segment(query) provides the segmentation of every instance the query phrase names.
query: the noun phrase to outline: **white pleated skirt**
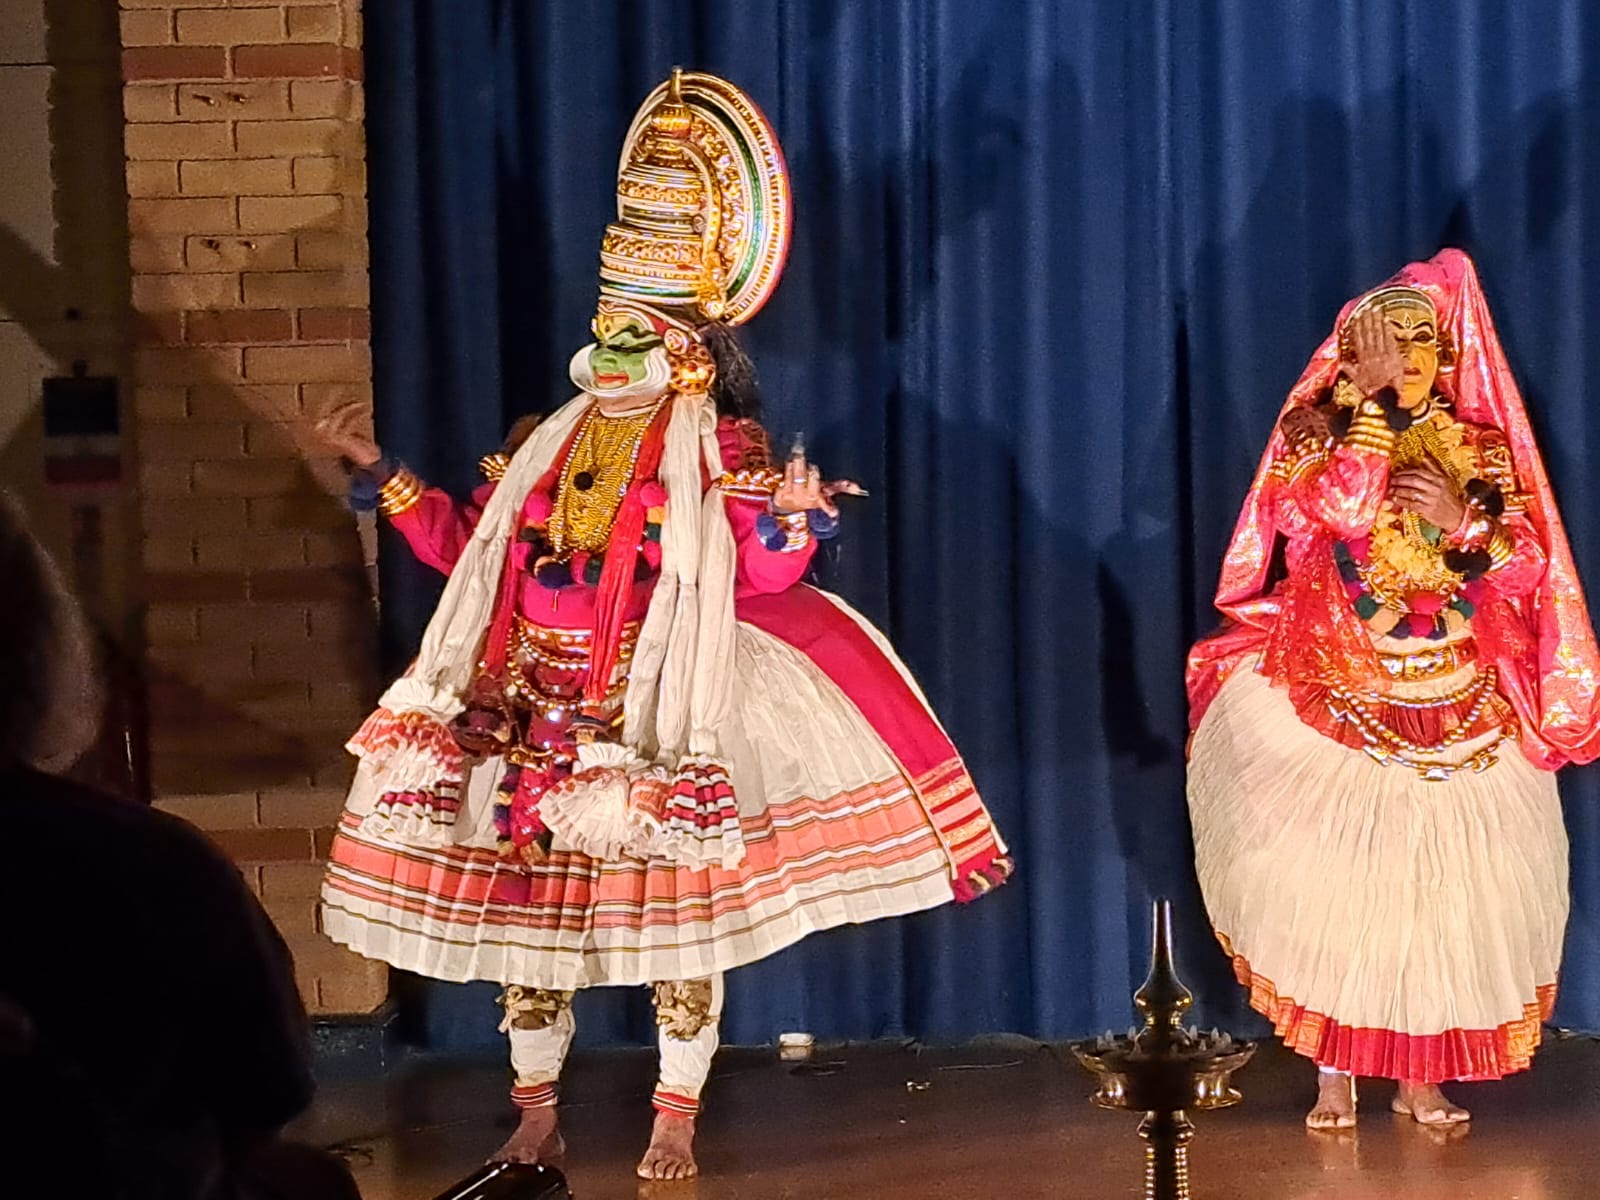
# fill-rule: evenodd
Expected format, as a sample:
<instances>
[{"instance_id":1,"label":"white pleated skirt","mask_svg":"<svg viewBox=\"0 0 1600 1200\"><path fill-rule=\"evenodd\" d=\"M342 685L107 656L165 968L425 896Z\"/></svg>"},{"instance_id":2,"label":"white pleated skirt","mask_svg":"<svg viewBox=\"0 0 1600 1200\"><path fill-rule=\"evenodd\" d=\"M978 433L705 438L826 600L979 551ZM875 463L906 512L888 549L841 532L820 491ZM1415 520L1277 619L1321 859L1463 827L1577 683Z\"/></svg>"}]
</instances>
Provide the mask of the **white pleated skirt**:
<instances>
[{"instance_id":1,"label":"white pleated skirt","mask_svg":"<svg viewBox=\"0 0 1600 1200\"><path fill-rule=\"evenodd\" d=\"M473 769L450 844L415 846L371 827L376 790L367 774L359 775L331 852L321 916L329 937L359 953L439 980L484 980L561 990L705 977L761 959L816 931L922 911L953 900L951 859L916 781L907 776L883 740L828 676L797 650L748 624L739 626L737 648L739 720L728 748L748 853L736 868L686 868L661 859L601 861L557 844L548 860L533 866L497 854L492 809L502 765L492 758Z\"/></svg>"},{"instance_id":2,"label":"white pleated skirt","mask_svg":"<svg viewBox=\"0 0 1600 1200\"><path fill-rule=\"evenodd\" d=\"M1569 900L1567 843L1553 773L1532 766L1510 738L1500 746L1498 762L1483 772L1461 771L1443 781L1427 781L1405 764L1383 763L1317 732L1299 719L1286 693L1271 686L1248 660L1225 683L1193 737L1187 781L1198 875L1212 924L1257 1007L1291 1047L1329 1068L1424 1082L1493 1078L1527 1067L1553 1002ZM1471 742L1457 751L1463 759L1479 747Z\"/></svg>"}]
</instances>

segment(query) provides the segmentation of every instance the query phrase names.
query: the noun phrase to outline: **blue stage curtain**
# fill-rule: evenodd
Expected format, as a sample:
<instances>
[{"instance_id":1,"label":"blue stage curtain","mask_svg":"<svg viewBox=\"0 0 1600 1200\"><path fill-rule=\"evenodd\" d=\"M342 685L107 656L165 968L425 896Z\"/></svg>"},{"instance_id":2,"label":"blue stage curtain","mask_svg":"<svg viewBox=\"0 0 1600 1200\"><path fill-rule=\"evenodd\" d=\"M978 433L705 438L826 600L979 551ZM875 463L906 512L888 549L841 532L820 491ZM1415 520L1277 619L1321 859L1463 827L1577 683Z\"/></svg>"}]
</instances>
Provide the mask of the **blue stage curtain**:
<instances>
[{"instance_id":1,"label":"blue stage curtain","mask_svg":"<svg viewBox=\"0 0 1600 1200\"><path fill-rule=\"evenodd\" d=\"M587 334L620 141L637 103L675 64L725 74L753 94L782 132L797 194L794 249L784 286L748 331L777 437L803 428L818 461L869 486L821 575L887 629L928 688L1018 854L1019 879L978 905L818 936L731 979L727 1035L749 1042L798 1028L824 1035L957 1037L999 1029L1055 1037L1126 1025L1148 950L1148 900L1170 894L1180 908L1180 967L1202 997L1201 1019L1250 1024L1197 897L1183 789L1184 652L1206 627L1221 552L1281 399L1343 300L1448 242L1473 252L1533 413L1589 585L1600 590L1599 424L1591 388L1600 368L1600 154L1600 11L1579 1L1120 0L384 0L367 8L378 426L385 441L428 477L461 490L514 417L566 399L565 363ZM1573 911L1560 1020L1600 1028L1600 775L1569 770L1562 782L1573 846ZM437 587L394 546L385 559L384 616L396 652L413 645ZM484 989L427 989L428 1035L447 1046L493 1040ZM585 1000L585 1029L603 1039L647 1034L643 1001Z\"/></svg>"}]
</instances>

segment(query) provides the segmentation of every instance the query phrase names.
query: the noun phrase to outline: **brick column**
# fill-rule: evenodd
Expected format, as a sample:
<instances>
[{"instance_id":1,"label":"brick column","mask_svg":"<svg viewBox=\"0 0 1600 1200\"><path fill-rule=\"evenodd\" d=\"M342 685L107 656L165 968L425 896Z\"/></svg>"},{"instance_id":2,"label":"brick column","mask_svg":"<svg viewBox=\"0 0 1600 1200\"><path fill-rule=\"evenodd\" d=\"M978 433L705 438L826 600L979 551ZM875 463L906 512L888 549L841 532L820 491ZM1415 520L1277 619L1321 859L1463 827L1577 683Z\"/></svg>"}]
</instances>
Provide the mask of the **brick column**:
<instances>
[{"instance_id":1,"label":"brick column","mask_svg":"<svg viewBox=\"0 0 1600 1200\"><path fill-rule=\"evenodd\" d=\"M345 504L338 465L311 457L307 425L336 404L371 404L359 0L301 3L289 0L120 0L133 298L140 343L130 404L141 523L153 783L157 805L199 823L234 857L291 943L306 1003L316 1012L370 1012L387 994L386 972L329 944L316 928L315 901L320 867L351 771L341 744L375 697L374 615L363 541Z\"/></svg>"}]
</instances>

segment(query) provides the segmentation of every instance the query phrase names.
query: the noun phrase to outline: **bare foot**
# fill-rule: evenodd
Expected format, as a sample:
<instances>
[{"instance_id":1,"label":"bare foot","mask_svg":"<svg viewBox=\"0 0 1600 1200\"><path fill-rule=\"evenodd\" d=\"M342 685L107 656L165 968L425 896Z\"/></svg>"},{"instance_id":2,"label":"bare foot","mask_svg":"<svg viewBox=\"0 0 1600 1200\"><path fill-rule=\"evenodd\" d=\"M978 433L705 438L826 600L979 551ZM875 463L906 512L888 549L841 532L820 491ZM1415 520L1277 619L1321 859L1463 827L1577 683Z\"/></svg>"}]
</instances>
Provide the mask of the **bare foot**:
<instances>
[{"instance_id":1,"label":"bare foot","mask_svg":"<svg viewBox=\"0 0 1600 1200\"><path fill-rule=\"evenodd\" d=\"M1308 1129L1323 1131L1353 1128L1357 1122L1357 1103L1354 1077L1349 1075L1319 1072L1319 1099L1305 1119Z\"/></svg>"},{"instance_id":2,"label":"bare foot","mask_svg":"<svg viewBox=\"0 0 1600 1200\"><path fill-rule=\"evenodd\" d=\"M1397 1095L1390 1106L1395 1113L1410 1116L1421 1125L1457 1125L1470 1121L1471 1116L1468 1111L1448 1101L1437 1086L1432 1084L1420 1084L1401 1081Z\"/></svg>"},{"instance_id":3,"label":"bare foot","mask_svg":"<svg viewBox=\"0 0 1600 1200\"><path fill-rule=\"evenodd\" d=\"M684 1180L696 1177L698 1170L692 1149L695 1126L694 1118L679 1114L657 1111L651 1142L637 1169L639 1178L662 1180Z\"/></svg>"},{"instance_id":4,"label":"bare foot","mask_svg":"<svg viewBox=\"0 0 1600 1200\"><path fill-rule=\"evenodd\" d=\"M560 1167L565 1151L565 1145L558 1128L556 1107L552 1106L523 1109L518 1126L509 1139L491 1156L489 1161L539 1164Z\"/></svg>"}]
</instances>

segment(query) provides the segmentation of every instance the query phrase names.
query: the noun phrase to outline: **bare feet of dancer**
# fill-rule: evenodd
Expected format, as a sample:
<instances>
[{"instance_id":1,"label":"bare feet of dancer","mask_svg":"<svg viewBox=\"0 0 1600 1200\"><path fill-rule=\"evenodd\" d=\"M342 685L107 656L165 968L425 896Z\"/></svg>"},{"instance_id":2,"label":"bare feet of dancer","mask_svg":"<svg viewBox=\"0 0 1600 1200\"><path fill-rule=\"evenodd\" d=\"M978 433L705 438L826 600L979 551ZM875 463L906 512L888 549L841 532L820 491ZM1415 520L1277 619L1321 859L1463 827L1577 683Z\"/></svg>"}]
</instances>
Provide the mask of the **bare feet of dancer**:
<instances>
[{"instance_id":1,"label":"bare feet of dancer","mask_svg":"<svg viewBox=\"0 0 1600 1200\"><path fill-rule=\"evenodd\" d=\"M1421 1125L1457 1125L1470 1121L1471 1116L1468 1111L1449 1102L1436 1085L1401 1081L1399 1090L1391 1106L1394 1113L1410 1116Z\"/></svg>"},{"instance_id":2,"label":"bare feet of dancer","mask_svg":"<svg viewBox=\"0 0 1600 1200\"><path fill-rule=\"evenodd\" d=\"M490 1162L509 1162L546 1165L560 1168L566 1147L558 1128L557 1111L554 1106L523 1109L518 1126L511 1136L490 1158Z\"/></svg>"},{"instance_id":3,"label":"bare feet of dancer","mask_svg":"<svg viewBox=\"0 0 1600 1200\"><path fill-rule=\"evenodd\" d=\"M692 1148L696 1119L680 1114L657 1111L651 1142L637 1169L639 1178L662 1180L685 1180L695 1177L698 1171Z\"/></svg>"},{"instance_id":4,"label":"bare feet of dancer","mask_svg":"<svg viewBox=\"0 0 1600 1200\"><path fill-rule=\"evenodd\" d=\"M1318 1071L1319 1100L1306 1117L1307 1128L1314 1130L1336 1130L1353 1128L1357 1121L1357 1107L1355 1081L1352 1075Z\"/></svg>"}]
</instances>

